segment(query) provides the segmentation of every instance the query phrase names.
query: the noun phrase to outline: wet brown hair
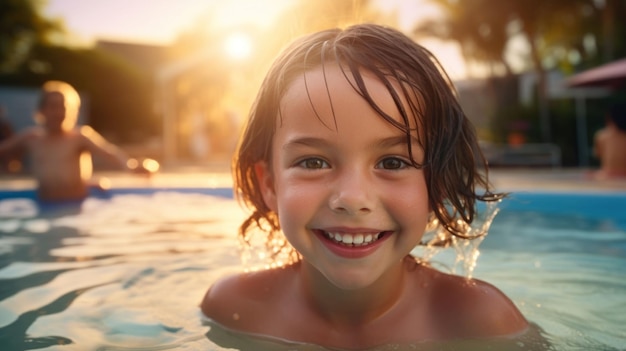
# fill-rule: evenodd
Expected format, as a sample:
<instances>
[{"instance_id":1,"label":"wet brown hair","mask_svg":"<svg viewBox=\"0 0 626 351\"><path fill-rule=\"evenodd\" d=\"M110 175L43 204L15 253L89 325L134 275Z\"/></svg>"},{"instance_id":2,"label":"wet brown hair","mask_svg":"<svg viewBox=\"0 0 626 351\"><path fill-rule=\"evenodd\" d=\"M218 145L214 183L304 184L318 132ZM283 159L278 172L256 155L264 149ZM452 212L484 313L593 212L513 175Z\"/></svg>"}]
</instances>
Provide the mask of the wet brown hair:
<instances>
[{"instance_id":1,"label":"wet brown hair","mask_svg":"<svg viewBox=\"0 0 626 351\"><path fill-rule=\"evenodd\" d=\"M260 229L268 235L265 242L271 256L275 256L288 245L282 238L277 214L270 210L264 202L255 172L255 164L261 161L270 162L273 137L280 118L280 102L291 82L309 70L332 63L339 66L356 91L388 122L406 134L408 151L415 167L424 169L430 205L437 220L451 235L467 238L464 228L474 220L476 213L476 201L497 201L506 195L491 193L487 177L487 166L478 144L474 127L462 111L449 78L431 53L399 31L392 28L370 24L361 24L342 29L331 29L308 35L296 40L282 52L274 62L264 80L250 113L233 162L235 196L252 212L240 227L240 236L244 244L249 244L253 230ZM364 86L363 71L371 74L386 86L402 117L400 124L376 105ZM420 163L413 159L410 138L416 124L419 130L418 139L424 151L424 161Z\"/></svg>"}]
</instances>

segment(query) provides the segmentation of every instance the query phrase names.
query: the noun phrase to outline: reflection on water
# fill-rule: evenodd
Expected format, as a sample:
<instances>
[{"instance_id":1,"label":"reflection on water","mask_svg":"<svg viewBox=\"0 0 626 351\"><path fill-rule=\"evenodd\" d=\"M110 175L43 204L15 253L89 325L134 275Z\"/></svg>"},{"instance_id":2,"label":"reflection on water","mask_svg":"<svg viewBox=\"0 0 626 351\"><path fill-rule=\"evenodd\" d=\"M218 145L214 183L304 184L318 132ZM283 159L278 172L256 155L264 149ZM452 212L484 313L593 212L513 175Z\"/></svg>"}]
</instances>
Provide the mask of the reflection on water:
<instances>
[{"instance_id":1,"label":"reflection on water","mask_svg":"<svg viewBox=\"0 0 626 351\"><path fill-rule=\"evenodd\" d=\"M142 347L158 345L176 345L184 341L188 348L191 344L212 345L204 336L207 328L201 324L197 305L211 281L238 268L239 262L235 233L243 214L233 200L199 194L157 193L153 195L121 195L108 199L87 199L79 213L60 216L53 212L45 212L35 219L23 200L3 200L0 241L3 251L0 257L0 345L12 345L10 351L68 343L63 349L94 350L105 346ZM49 230L45 233L31 228L47 226ZM36 205L30 200L31 211Z\"/></svg>"},{"instance_id":2,"label":"reflection on water","mask_svg":"<svg viewBox=\"0 0 626 351\"><path fill-rule=\"evenodd\" d=\"M297 345L234 333L210 324L199 312L198 304L207 288L217 277L242 270L235 232L244 215L234 200L200 193L157 192L150 194L117 194L108 199L90 198L78 206L53 209L40 213L32 199L0 200L0 346L7 351L32 349L85 350L322 350L314 345ZM626 303L626 234L620 223L604 218L586 219L584 215L557 215L504 209L493 222L491 232L481 245L481 255L473 276L493 283L509 295L527 317L538 326L527 335L503 345L490 345L491 349L538 350L544 337L553 342L555 350L620 350L626 342L624 307ZM374 350L432 350L485 349L486 345L464 342L439 345L387 345ZM453 267L457 256L453 248L440 253L434 258L441 267Z\"/></svg>"}]
</instances>

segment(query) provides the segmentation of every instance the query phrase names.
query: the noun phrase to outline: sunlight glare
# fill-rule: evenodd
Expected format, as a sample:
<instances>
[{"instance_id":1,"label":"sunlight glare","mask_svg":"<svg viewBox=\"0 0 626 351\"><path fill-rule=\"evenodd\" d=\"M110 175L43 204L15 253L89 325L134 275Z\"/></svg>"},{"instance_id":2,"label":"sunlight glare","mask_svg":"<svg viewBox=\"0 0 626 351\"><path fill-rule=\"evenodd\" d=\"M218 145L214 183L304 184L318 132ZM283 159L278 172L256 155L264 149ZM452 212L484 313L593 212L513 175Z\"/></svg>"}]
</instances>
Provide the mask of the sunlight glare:
<instances>
[{"instance_id":1,"label":"sunlight glare","mask_svg":"<svg viewBox=\"0 0 626 351\"><path fill-rule=\"evenodd\" d=\"M233 58L238 60L247 58L250 54L252 50L252 43L250 38L248 35L241 33L235 33L226 38L225 45L225 49L229 57Z\"/></svg>"}]
</instances>

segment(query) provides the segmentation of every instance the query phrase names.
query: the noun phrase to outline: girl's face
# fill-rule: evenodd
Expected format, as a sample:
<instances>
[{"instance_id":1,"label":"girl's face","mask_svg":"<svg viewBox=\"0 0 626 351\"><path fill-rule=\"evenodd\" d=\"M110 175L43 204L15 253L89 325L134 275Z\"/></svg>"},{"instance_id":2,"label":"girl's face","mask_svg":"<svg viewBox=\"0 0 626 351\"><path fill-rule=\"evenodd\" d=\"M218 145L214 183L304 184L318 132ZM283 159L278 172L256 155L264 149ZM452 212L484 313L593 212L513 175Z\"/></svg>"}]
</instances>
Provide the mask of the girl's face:
<instances>
[{"instance_id":1,"label":"girl's face","mask_svg":"<svg viewBox=\"0 0 626 351\"><path fill-rule=\"evenodd\" d=\"M424 232L430 212L424 172L411 166L405 134L378 115L366 101L355 91L337 66L327 65L324 72L321 67L309 71L290 85L281 101L282 120L278 121L272 147L272 163L256 165L265 203L278 214L281 226L286 237L307 263L312 264L329 282L342 289L355 289L367 287L394 269L399 268L403 258L418 244ZM375 102L388 114L401 121L400 114L386 88L371 75L364 74L364 81ZM423 152L418 143L416 130L412 146L414 159L423 162Z\"/></svg>"}]
</instances>

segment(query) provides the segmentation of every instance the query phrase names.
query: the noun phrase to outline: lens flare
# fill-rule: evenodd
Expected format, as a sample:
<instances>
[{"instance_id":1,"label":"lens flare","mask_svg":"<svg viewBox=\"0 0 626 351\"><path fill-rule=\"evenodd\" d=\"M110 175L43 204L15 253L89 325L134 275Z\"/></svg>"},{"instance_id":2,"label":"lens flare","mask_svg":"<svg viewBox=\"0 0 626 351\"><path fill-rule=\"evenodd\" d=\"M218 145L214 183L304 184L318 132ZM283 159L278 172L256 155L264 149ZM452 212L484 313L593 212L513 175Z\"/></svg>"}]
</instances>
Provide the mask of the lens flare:
<instances>
[{"instance_id":1,"label":"lens flare","mask_svg":"<svg viewBox=\"0 0 626 351\"><path fill-rule=\"evenodd\" d=\"M225 49L228 56L234 59L240 60L249 57L252 51L252 43L251 39L248 35L241 33L234 33L227 37L225 43Z\"/></svg>"}]
</instances>

